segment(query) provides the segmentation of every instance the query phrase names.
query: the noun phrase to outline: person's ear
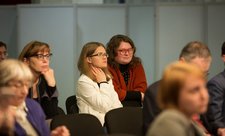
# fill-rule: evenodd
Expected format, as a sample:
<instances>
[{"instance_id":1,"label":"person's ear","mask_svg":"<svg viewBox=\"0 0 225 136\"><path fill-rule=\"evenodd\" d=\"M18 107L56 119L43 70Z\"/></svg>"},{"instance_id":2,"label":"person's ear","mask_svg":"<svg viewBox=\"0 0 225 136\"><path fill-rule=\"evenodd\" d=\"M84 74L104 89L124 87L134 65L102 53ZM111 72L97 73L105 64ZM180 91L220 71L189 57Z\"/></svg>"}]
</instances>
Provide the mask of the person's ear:
<instances>
[{"instance_id":1,"label":"person's ear","mask_svg":"<svg viewBox=\"0 0 225 136\"><path fill-rule=\"evenodd\" d=\"M88 57L86 58L88 63L92 63L91 59L92 58Z\"/></svg>"},{"instance_id":2,"label":"person's ear","mask_svg":"<svg viewBox=\"0 0 225 136\"><path fill-rule=\"evenodd\" d=\"M182 62L186 62L184 58L182 57L178 59L180 60L178 61Z\"/></svg>"},{"instance_id":3,"label":"person's ear","mask_svg":"<svg viewBox=\"0 0 225 136\"><path fill-rule=\"evenodd\" d=\"M23 58L23 62L28 65L29 65L29 59L25 58Z\"/></svg>"}]
</instances>

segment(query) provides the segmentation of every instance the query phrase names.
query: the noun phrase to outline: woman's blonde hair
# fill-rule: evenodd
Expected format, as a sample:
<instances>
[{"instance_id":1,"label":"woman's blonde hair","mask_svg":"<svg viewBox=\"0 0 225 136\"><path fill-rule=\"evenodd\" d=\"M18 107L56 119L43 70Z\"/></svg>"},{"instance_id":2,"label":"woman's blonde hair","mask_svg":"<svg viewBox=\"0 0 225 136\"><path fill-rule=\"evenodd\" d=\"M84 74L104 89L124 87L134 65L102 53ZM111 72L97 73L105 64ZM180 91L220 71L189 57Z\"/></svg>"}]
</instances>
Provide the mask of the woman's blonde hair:
<instances>
[{"instance_id":1,"label":"woman's blonde hair","mask_svg":"<svg viewBox=\"0 0 225 136\"><path fill-rule=\"evenodd\" d=\"M192 64L183 62L175 62L166 67L163 74L162 79L160 82L158 94L158 103L160 108L162 109L173 108L177 108L178 106L178 101L180 92L186 81L188 77L192 76L202 79L206 81L206 78L204 72L196 66Z\"/></svg>"},{"instance_id":2,"label":"woman's blonde hair","mask_svg":"<svg viewBox=\"0 0 225 136\"><path fill-rule=\"evenodd\" d=\"M23 58L28 58L34 56L35 54L36 56L38 52L45 52L45 51L50 53L50 48L48 44L43 42L37 41L32 41L28 43L23 49L20 54L18 59L22 61L25 59Z\"/></svg>"},{"instance_id":3,"label":"woman's blonde hair","mask_svg":"<svg viewBox=\"0 0 225 136\"><path fill-rule=\"evenodd\" d=\"M94 81L95 81L94 75L91 72L89 64L87 61L87 58L92 56L95 51L98 47L103 47L105 50L105 46L101 43L97 42L88 42L90 43L86 43L83 47L78 61L77 66L80 72L80 74L84 74L89 77ZM108 81L111 77L111 75L109 71L108 72L108 68L104 68L102 69L107 76L106 76Z\"/></svg>"},{"instance_id":4,"label":"woman's blonde hair","mask_svg":"<svg viewBox=\"0 0 225 136\"><path fill-rule=\"evenodd\" d=\"M8 83L13 80L18 80L25 81L23 80L30 81L31 84L33 81L33 73L32 75L31 71L28 66L24 64L24 63L17 60L11 59L7 59L1 62L0 63L0 87L7 85L7 83Z\"/></svg>"}]
</instances>

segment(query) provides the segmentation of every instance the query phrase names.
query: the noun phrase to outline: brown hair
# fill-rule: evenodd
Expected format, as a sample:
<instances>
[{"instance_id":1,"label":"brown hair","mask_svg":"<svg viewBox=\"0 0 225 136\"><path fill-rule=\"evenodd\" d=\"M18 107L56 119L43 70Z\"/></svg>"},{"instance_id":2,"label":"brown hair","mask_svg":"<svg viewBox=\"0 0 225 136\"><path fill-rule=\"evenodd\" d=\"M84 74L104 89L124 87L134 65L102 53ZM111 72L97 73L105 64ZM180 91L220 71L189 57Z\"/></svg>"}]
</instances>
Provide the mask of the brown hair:
<instances>
[{"instance_id":1,"label":"brown hair","mask_svg":"<svg viewBox=\"0 0 225 136\"><path fill-rule=\"evenodd\" d=\"M224 55L225 55L225 41L222 45L221 50L221 56Z\"/></svg>"},{"instance_id":2,"label":"brown hair","mask_svg":"<svg viewBox=\"0 0 225 136\"><path fill-rule=\"evenodd\" d=\"M177 108L178 106L178 100L180 92L185 82L188 77L193 76L199 78L200 78L206 81L204 73L196 66L189 63L179 62L175 62L177 63L173 63L166 67L163 74L162 79L160 82L158 94L158 102L161 109L173 108Z\"/></svg>"},{"instance_id":3,"label":"brown hair","mask_svg":"<svg viewBox=\"0 0 225 136\"><path fill-rule=\"evenodd\" d=\"M94 81L95 81L95 79L93 75L90 71L90 67L87 61L87 57L90 57L95 51L98 47L103 47L105 49L104 45L102 43L96 42L88 42L90 43L86 43L83 47L81 51L77 65L78 68L80 72L80 74L84 74L90 78ZM108 70L108 68L104 68L102 69L107 76L106 76L108 81L109 79L110 77L111 79L111 75L110 72Z\"/></svg>"},{"instance_id":4,"label":"brown hair","mask_svg":"<svg viewBox=\"0 0 225 136\"><path fill-rule=\"evenodd\" d=\"M191 41L193 42L189 42L182 50L180 54L179 58L183 58L188 62L189 62L193 59L197 57L203 58L207 58L211 57L211 54L209 48L204 43L197 41Z\"/></svg>"},{"instance_id":5,"label":"brown hair","mask_svg":"<svg viewBox=\"0 0 225 136\"><path fill-rule=\"evenodd\" d=\"M5 47L6 50L7 48L7 46L4 42L0 41L0 47Z\"/></svg>"},{"instance_id":6,"label":"brown hair","mask_svg":"<svg viewBox=\"0 0 225 136\"><path fill-rule=\"evenodd\" d=\"M133 56L131 62L130 61L129 66L136 66L136 65L141 63L141 59L140 58L135 56L136 48L133 41L127 36L123 35L117 35L113 36L107 44L107 48L106 50L109 56L108 58L108 62L111 66L116 67L120 66L119 65L115 60L115 58L117 55L117 50L119 47L121 42L126 42L130 44L134 51L133 52Z\"/></svg>"},{"instance_id":7,"label":"brown hair","mask_svg":"<svg viewBox=\"0 0 225 136\"><path fill-rule=\"evenodd\" d=\"M50 52L50 48L48 44L43 42L36 41L32 41L30 42L25 46L20 54L18 59L22 61L25 59L23 58L28 58L33 56L37 54L37 53L41 51L42 52L46 51L49 52Z\"/></svg>"}]
</instances>

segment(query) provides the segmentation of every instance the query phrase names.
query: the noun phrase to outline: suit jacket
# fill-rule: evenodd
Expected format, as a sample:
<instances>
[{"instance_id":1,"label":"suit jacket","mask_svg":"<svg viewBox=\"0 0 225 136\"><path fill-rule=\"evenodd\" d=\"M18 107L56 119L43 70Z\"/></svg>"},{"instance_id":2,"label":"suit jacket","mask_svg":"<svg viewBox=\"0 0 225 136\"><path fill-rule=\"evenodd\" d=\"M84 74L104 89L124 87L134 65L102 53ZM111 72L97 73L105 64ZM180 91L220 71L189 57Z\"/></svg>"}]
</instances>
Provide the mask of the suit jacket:
<instances>
[{"instance_id":1,"label":"suit jacket","mask_svg":"<svg viewBox=\"0 0 225 136\"><path fill-rule=\"evenodd\" d=\"M151 124L156 117L161 111L159 107L158 108L157 99L157 95L159 84L160 81L157 81L155 82L148 87L145 93L145 95L143 105L143 133L145 134Z\"/></svg>"},{"instance_id":2,"label":"suit jacket","mask_svg":"<svg viewBox=\"0 0 225 136\"><path fill-rule=\"evenodd\" d=\"M146 136L204 136L204 132L194 123L193 124L192 120L187 118L184 114L177 110L173 109L166 109L168 110L164 110L156 119L152 124L149 130L148 131Z\"/></svg>"},{"instance_id":3,"label":"suit jacket","mask_svg":"<svg viewBox=\"0 0 225 136\"><path fill-rule=\"evenodd\" d=\"M207 116L208 122L211 127L213 134L216 135L217 133L217 129L220 128L225 128L225 69L224 71L220 73L214 77L207 83L207 87L209 92L210 97L209 108L208 106Z\"/></svg>"},{"instance_id":4,"label":"suit jacket","mask_svg":"<svg viewBox=\"0 0 225 136\"><path fill-rule=\"evenodd\" d=\"M144 93L147 87L147 82L143 66L141 65L143 64L138 64L137 66L131 67L129 69L130 77L127 86L126 84L123 77L121 72L120 72L119 68L116 68L109 65L108 67L113 77L113 83L115 90L118 94L121 101L125 99L127 91L137 91L142 92Z\"/></svg>"},{"instance_id":5,"label":"suit jacket","mask_svg":"<svg viewBox=\"0 0 225 136\"><path fill-rule=\"evenodd\" d=\"M40 136L50 136L50 130L46 123L45 119L45 115L42 109L38 103L31 99L28 98L25 100L26 106L28 109L27 114L27 118L28 120L31 124L38 134ZM15 125L15 135L22 136L26 136L26 133L22 126L20 126L20 124L16 122Z\"/></svg>"},{"instance_id":6,"label":"suit jacket","mask_svg":"<svg viewBox=\"0 0 225 136\"><path fill-rule=\"evenodd\" d=\"M104 119L106 112L110 111L109 110L117 108L122 107L122 105L118 98L118 96L114 89L112 82L112 80L109 80L108 83L102 83L99 85L87 76L83 74L82 74L78 80L76 93L77 103L77 104L79 108L79 113L88 113L93 115L97 117L103 125L104 123Z\"/></svg>"}]
</instances>

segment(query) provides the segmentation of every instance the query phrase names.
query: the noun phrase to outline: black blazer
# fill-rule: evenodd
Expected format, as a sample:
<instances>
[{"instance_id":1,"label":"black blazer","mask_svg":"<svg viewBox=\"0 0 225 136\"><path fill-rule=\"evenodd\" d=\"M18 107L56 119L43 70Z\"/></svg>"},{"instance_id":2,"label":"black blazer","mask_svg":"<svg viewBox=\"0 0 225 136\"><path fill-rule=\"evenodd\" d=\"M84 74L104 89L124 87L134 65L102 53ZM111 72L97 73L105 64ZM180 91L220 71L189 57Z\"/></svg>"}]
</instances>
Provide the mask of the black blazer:
<instances>
[{"instance_id":1,"label":"black blazer","mask_svg":"<svg viewBox=\"0 0 225 136\"><path fill-rule=\"evenodd\" d=\"M220 128L225 128L225 71L223 71L211 79L207 84L208 91L210 96L210 99L207 114L206 114L208 122L211 127L211 130L214 135L217 135L217 129Z\"/></svg>"},{"instance_id":2,"label":"black blazer","mask_svg":"<svg viewBox=\"0 0 225 136\"><path fill-rule=\"evenodd\" d=\"M157 101L157 94L160 80L158 81L157 81L150 85L147 89L145 93L145 95L143 105L143 132L145 135L150 125L156 117L161 111L158 106Z\"/></svg>"}]
</instances>

